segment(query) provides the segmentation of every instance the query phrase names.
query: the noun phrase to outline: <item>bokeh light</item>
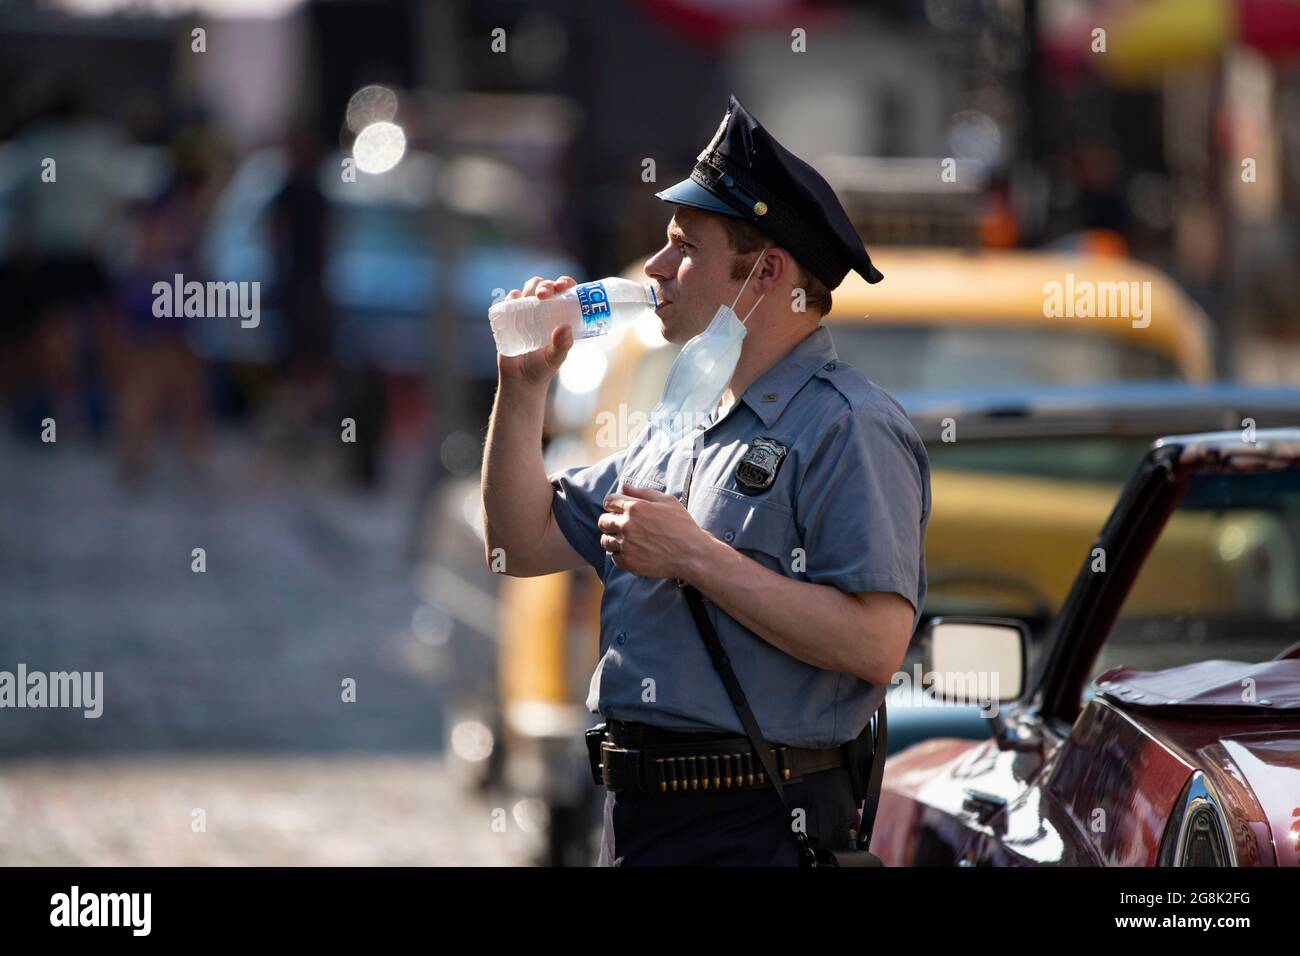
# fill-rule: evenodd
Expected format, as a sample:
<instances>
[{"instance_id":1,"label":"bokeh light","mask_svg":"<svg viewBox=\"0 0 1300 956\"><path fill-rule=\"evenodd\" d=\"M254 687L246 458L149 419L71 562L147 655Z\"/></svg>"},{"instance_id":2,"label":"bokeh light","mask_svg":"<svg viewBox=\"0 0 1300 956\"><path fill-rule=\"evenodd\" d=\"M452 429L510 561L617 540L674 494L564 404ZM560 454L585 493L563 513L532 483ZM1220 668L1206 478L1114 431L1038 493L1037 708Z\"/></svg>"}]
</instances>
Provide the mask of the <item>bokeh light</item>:
<instances>
[{"instance_id":1,"label":"bokeh light","mask_svg":"<svg viewBox=\"0 0 1300 956\"><path fill-rule=\"evenodd\" d=\"M406 139L402 128L390 122L375 122L361 130L353 146L353 156L359 170L372 174L380 174L391 170L402 158L406 150Z\"/></svg>"}]
</instances>

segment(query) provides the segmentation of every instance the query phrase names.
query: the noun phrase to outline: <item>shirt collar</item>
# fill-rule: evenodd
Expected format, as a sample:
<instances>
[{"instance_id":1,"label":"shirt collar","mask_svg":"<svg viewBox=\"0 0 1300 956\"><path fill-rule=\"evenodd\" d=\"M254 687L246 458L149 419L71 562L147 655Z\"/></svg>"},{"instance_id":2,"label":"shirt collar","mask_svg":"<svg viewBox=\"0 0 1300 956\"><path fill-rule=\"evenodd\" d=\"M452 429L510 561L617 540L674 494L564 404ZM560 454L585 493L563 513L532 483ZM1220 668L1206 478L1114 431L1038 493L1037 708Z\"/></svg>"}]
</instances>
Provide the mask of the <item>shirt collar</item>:
<instances>
[{"instance_id":1,"label":"shirt collar","mask_svg":"<svg viewBox=\"0 0 1300 956\"><path fill-rule=\"evenodd\" d=\"M791 400L818 368L829 365L838 359L828 328L820 324L816 329L762 374L746 389L741 398L762 421L765 427L771 427Z\"/></svg>"}]
</instances>

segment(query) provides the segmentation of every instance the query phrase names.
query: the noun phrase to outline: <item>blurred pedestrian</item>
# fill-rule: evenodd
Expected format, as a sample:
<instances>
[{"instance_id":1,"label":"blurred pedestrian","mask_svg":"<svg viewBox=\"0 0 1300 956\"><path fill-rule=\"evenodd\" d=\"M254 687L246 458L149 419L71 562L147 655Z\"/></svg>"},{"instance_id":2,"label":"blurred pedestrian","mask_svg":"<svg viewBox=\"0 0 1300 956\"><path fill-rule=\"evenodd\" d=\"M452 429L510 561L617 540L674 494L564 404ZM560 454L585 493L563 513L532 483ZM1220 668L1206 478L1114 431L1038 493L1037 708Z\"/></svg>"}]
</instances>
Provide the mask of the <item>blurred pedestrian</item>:
<instances>
[{"instance_id":1,"label":"blurred pedestrian","mask_svg":"<svg viewBox=\"0 0 1300 956\"><path fill-rule=\"evenodd\" d=\"M78 89L69 80L57 84L45 105L17 137L18 146L26 155L25 165L38 173L26 178L14 199L19 231L31 263L30 302L33 320L27 345L34 370L34 409L57 420L60 435L98 428L99 395L93 384L98 372L96 348L108 322L111 283L107 267L108 251L115 241L124 190L120 153L123 139L120 129L95 117L85 105Z\"/></svg>"},{"instance_id":2,"label":"blurred pedestrian","mask_svg":"<svg viewBox=\"0 0 1300 956\"><path fill-rule=\"evenodd\" d=\"M325 292L325 270L330 237L330 214L328 202L318 181L322 149L314 133L306 124L298 124L289 132L286 148L289 169L286 181L272 202L271 234L278 298L287 328L287 371L293 390L300 425L319 431L334 408L338 388L334 346L334 323Z\"/></svg>"},{"instance_id":3,"label":"blurred pedestrian","mask_svg":"<svg viewBox=\"0 0 1300 956\"><path fill-rule=\"evenodd\" d=\"M133 251L117 282L120 321L114 393L117 397L116 447L120 478L129 486L138 486L147 474L150 455L165 421L174 416L182 453L195 479L204 480L209 427L206 369L190 345L186 317L156 314L154 284L160 281L170 284L172 275L189 273L194 261L191 255L195 213L187 186L175 185L158 198L137 207L131 218L134 234Z\"/></svg>"}]
</instances>

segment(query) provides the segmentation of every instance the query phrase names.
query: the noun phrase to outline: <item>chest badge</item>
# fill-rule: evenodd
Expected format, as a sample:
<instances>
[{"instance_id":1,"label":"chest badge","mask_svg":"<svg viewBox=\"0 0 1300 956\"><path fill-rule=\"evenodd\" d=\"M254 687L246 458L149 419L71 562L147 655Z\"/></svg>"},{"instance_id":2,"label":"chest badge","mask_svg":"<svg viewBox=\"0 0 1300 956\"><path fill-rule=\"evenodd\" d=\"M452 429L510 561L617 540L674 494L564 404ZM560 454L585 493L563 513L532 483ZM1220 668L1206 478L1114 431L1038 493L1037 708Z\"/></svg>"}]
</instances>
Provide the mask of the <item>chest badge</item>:
<instances>
[{"instance_id":1,"label":"chest badge","mask_svg":"<svg viewBox=\"0 0 1300 956\"><path fill-rule=\"evenodd\" d=\"M736 467L736 480L742 491L748 494L757 494L769 489L772 485L782 461L788 452L788 448L773 439L764 437L754 439Z\"/></svg>"}]
</instances>

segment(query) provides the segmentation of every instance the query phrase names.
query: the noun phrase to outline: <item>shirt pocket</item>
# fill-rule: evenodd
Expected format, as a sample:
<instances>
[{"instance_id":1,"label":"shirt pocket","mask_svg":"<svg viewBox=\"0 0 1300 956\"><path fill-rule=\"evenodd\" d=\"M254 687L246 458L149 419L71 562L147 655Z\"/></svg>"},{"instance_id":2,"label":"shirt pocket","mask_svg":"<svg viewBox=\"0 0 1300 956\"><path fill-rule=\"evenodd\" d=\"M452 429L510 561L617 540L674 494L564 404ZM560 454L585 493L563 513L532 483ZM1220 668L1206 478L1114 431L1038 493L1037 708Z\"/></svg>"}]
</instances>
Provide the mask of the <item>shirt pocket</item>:
<instances>
[{"instance_id":1,"label":"shirt pocket","mask_svg":"<svg viewBox=\"0 0 1300 956\"><path fill-rule=\"evenodd\" d=\"M719 486L704 486L691 488L691 509L698 524L716 537L740 551L756 552L771 557L787 575L793 550L798 547L792 511L780 503L762 500Z\"/></svg>"},{"instance_id":2,"label":"shirt pocket","mask_svg":"<svg viewBox=\"0 0 1300 956\"><path fill-rule=\"evenodd\" d=\"M630 486L640 488L647 488L666 493L667 486L665 480L640 474L628 474L621 477L621 483L623 487ZM618 489L620 482L616 481L614 490Z\"/></svg>"}]
</instances>

